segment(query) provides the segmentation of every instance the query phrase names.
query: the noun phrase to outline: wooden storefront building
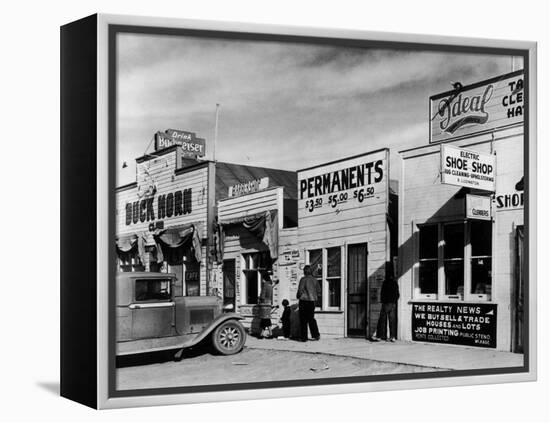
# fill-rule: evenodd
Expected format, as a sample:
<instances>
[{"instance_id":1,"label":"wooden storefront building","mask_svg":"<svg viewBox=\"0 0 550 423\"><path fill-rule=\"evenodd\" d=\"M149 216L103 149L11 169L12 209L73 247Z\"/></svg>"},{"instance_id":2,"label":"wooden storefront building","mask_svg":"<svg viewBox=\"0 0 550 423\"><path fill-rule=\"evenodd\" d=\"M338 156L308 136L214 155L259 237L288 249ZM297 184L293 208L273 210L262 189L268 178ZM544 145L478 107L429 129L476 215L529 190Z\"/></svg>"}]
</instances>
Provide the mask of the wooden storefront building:
<instances>
[{"instance_id":1,"label":"wooden storefront building","mask_svg":"<svg viewBox=\"0 0 550 423\"><path fill-rule=\"evenodd\" d=\"M350 336L366 338L373 335L376 329L380 308L379 298L381 285L385 277L385 263L392 260L392 244L396 245L395 216L390 215L397 210L390 206L390 196L394 205L397 197L390 192L389 173L389 149L383 149L304 169L298 171L298 221L297 240L299 250L303 252L303 264L310 264L318 281L318 300L315 314L321 335L339 337Z\"/></svg>"},{"instance_id":2,"label":"wooden storefront building","mask_svg":"<svg viewBox=\"0 0 550 423\"><path fill-rule=\"evenodd\" d=\"M428 144L400 152L402 167L400 189L399 232L399 282L401 293L399 304L399 337L406 340L463 345L521 352L523 340L523 243L524 219L523 198L524 182L523 71L518 71L431 97L430 139Z\"/></svg>"},{"instance_id":3,"label":"wooden storefront building","mask_svg":"<svg viewBox=\"0 0 550 423\"><path fill-rule=\"evenodd\" d=\"M268 191L277 193L275 206L256 210L272 210L271 217L277 226L296 226L296 173L286 171L207 160L189 156L182 146L168 142L154 152L136 159L136 181L116 188L116 221L117 271L150 271L176 273L177 281L173 288L176 296L219 295L226 305L233 304L236 308L239 291L238 283L240 272L240 261L232 269L228 264L233 257L231 241L224 254L223 235L223 226L218 223L218 203L230 196L229 188L237 186L249 187L252 181L267 179L271 182ZM268 251L269 247L256 238L253 233L249 232L245 245L256 243L260 252ZM284 195L278 196L283 187L287 187ZM227 239L231 240L231 231Z\"/></svg>"}]
</instances>

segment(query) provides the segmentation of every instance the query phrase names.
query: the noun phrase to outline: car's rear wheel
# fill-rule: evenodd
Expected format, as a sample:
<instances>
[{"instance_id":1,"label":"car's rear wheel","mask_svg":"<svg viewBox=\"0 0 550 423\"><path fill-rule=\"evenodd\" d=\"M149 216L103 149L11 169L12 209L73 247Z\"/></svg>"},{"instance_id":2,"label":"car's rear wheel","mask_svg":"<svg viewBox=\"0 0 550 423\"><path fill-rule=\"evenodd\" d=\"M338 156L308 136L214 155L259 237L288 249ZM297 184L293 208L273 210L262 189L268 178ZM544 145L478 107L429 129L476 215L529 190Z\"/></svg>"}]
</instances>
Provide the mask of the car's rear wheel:
<instances>
[{"instance_id":1,"label":"car's rear wheel","mask_svg":"<svg viewBox=\"0 0 550 423\"><path fill-rule=\"evenodd\" d=\"M229 355L237 353L243 349L246 338L246 333L241 323L235 320L229 320L218 326L212 334L212 343L215 350L221 354L225 355Z\"/></svg>"}]
</instances>

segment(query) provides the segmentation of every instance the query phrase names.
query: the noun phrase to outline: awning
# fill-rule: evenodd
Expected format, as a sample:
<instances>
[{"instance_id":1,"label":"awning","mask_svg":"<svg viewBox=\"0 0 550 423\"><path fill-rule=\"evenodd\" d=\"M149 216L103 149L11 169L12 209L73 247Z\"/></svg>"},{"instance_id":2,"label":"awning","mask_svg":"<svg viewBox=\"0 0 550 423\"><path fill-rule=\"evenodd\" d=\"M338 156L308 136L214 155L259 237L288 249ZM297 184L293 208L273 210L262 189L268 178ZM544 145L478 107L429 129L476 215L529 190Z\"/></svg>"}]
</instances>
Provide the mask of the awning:
<instances>
[{"instance_id":1,"label":"awning","mask_svg":"<svg viewBox=\"0 0 550 423\"><path fill-rule=\"evenodd\" d=\"M223 258L224 243L225 239L223 232L223 227L231 225L241 225L248 230L258 239L264 243L268 247L271 258L275 260L278 256L278 214L276 210L271 210L259 213L252 215L218 221L218 226L221 229L221 233L215 237L220 244L217 246L217 250L221 252ZM217 233L220 231L214 231Z\"/></svg>"},{"instance_id":2,"label":"awning","mask_svg":"<svg viewBox=\"0 0 550 423\"><path fill-rule=\"evenodd\" d=\"M524 189L524 177L523 177L516 183L515 188L518 191L523 191Z\"/></svg>"},{"instance_id":3,"label":"awning","mask_svg":"<svg viewBox=\"0 0 550 423\"><path fill-rule=\"evenodd\" d=\"M138 254L138 235L132 233L131 235L119 237L116 240L116 251L118 256L123 262L127 263L131 261L132 257Z\"/></svg>"},{"instance_id":4,"label":"awning","mask_svg":"<svg viewBox=\"0 0 550 423\"><path fill-rule=\"evenodd\" d=\"M155 231L155 239L162 250L165 256L166 261L170 264L179 263L184 255L189 250L189 246L193 248L196 261L200 262L202 258L201 249L201 238L198 230L196 226L192 224L185 227L178 229L159 230Z\"/></svg>"},{"instance_id":5,"label":"awning","mask_svg":"<svg viewBox=\"0 0 550 423\"><path fill-rule=\"evenodd\" d=\"M117 252L122 253L127 253L137 247L137 243L138 237L136 234L132 234L132 235L120 237L116 239L116 242Z\"/></svg>"},{"instance_id":6,"label":"awning","mask_svg":"<svg viewBox=\"0 0 550 423\"><path fill-rule=\"evenodd\" d=\"M151 245L152 238L154 240L155 254L155 259L158 263L166 260L169 264L175 264L181 262L183 256L188 252L192 246L197 263L202 260L201 247L201 239L199 231L195 225L191 224L181 228L151 231L146 231L116 238L116 243L117 253L122 260L128 261L132 256L137 254L140 258L141 262L145 263L145 247Z\"/></svg>"}]
</instances>

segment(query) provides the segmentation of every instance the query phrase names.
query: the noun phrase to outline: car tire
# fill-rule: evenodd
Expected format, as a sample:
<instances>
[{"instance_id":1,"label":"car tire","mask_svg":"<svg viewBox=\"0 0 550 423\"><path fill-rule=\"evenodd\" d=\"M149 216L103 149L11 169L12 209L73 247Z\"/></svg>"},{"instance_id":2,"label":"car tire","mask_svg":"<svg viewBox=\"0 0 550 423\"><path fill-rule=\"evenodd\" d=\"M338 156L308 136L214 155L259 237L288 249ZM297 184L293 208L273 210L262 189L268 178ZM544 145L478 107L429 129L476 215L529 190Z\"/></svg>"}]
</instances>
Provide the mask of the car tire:
<instances>
[{"instance_id":1,"label":"car tire","mask_svg":"<svg viewBox=\"0 0 550 423\"><path fill-rule=\"evenodd\" d=\"M231 355L240 352L244 346L246 339L246 333L244 328L241 323L236 320L228 320L218 326L212 334L212 346L214 347L215 351L223 355Z\"/></svg>"}]
</instances>

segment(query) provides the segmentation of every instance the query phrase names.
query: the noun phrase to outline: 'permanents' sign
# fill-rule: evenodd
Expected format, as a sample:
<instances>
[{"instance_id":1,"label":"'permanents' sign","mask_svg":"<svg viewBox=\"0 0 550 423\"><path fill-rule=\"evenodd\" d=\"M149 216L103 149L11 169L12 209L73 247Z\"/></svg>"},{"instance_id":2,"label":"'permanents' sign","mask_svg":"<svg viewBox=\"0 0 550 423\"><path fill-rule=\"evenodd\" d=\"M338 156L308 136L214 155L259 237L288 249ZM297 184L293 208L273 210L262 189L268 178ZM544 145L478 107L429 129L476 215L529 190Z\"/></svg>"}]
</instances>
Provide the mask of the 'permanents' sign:
<instances>
[{"instance_id":1,"label":"'permanents' sign","mask_svg":"<svg viewBox=\"0 0 550 423\"><path fill-rule=\"evenodd\" d=\"M414 303L412 310L412 336L414 341L454 344L469 346L496 348L496 330L497 308L496 304L474 303Z\"/></svg>"},{"instance_id":2,"label":"'permanents' sign","mask_svg":"<svg viewBox=\"0 0 550 423\"><path fill-rule=\"evenodd\" d=\"M307 214L331 213L336 210L340 212L379 203L385 201L387 196L388 162L386 149L380 151L337 161L298 172L298 204L299 210L306 210Z\"/></svg>"},{"instance_id":3,"label":"'permanents' sign","mask_svg":"<svg viewBox=\"0 0 550 423\"><path fill-rule=\"evenodd\" d=\"M480 189L495 192L496 168L496 155L484 153L443 144L441 146L441 183Z\"/></svg>"}]
</instances>

